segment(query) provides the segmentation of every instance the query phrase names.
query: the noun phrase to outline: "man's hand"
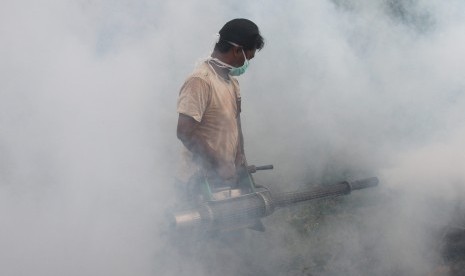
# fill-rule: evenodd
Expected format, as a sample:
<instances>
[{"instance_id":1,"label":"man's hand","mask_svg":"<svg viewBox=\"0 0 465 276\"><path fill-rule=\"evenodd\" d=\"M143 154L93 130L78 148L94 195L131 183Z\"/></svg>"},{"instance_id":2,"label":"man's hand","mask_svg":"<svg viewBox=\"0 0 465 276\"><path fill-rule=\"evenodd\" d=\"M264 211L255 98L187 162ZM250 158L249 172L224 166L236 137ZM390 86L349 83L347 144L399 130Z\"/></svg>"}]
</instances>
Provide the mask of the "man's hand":
<instances>
[{"instance_id":1,"label":"man's hand","mask_svg":"<svg viewBox=\"0 0 465 276\"><path fill-rule=\"evenodd\" d=\"M236 169L234 164L224 164L226 163L221 164L221 161L216 168L214 168L216 172L221 179L226 182L233 182L237 181L237 176Z\"/></svg>"},{"instance_id":2,"label":"man's hand","mask_svg":"<svg viewBox=\"0 0 465 276\"><path fill-rule=\"evenodd\" d=\"M207 178L212 185L217 187L221 187L226 186L235 187L237 183L238 179L238 176L234 165L223 164L215 167L216 168L210 167L212 168L207 169Z\"/></svg>"}]
</instances>

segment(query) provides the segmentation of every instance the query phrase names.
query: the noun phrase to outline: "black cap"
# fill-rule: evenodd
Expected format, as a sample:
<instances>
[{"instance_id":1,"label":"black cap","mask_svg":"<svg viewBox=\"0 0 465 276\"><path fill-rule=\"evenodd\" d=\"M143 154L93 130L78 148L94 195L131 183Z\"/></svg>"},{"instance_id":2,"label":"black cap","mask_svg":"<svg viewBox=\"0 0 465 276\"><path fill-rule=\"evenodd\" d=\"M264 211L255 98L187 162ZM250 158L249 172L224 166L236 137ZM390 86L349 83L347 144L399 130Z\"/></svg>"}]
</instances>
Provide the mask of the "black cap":
<instances>
[{"instance_id":1,"label":"black cap","mask_svg":"<svg viewBox=\"0 0 465 276\"><path fill-rule=\"evenodd\" d=\"M234 19L228 22L223 26L219 32L220 40L223 40L235 43L247 49L254 49L252 48L261 49L263 46L263 40L261 36L257 25L253 22L247 19L240 18Z\"/></svg>"}]
</instances>

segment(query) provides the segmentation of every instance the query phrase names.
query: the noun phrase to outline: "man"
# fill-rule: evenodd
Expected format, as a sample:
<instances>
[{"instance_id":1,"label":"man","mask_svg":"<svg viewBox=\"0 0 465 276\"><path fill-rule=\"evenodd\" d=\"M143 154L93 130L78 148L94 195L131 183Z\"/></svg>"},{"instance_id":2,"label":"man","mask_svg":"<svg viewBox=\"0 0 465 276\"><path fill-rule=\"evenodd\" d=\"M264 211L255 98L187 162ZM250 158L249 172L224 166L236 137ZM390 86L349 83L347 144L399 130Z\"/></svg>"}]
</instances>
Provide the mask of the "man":
<instances>
[{"instance_id":1,"label":"man","mask_svg":"<svg viewBox=\"0 0 465 276\"><path fill-rule=\"evenodd\" d=\"M240 118L240 93L238 81L235 77L245 72L251 59L253 59L256 51L262 49L264 45L264 41L256 24L246 19L235 19L226 23L219 32L219 38L210 57L198 66L185 82L180 91L176 110L179 114L177 129L177 136L184 145L181 168L178 180L186 185L186 189L192 189L199 177L203 177L215 185L233 186L237 180L238 169L245 164Z\"/></svg>"}]
</instances>

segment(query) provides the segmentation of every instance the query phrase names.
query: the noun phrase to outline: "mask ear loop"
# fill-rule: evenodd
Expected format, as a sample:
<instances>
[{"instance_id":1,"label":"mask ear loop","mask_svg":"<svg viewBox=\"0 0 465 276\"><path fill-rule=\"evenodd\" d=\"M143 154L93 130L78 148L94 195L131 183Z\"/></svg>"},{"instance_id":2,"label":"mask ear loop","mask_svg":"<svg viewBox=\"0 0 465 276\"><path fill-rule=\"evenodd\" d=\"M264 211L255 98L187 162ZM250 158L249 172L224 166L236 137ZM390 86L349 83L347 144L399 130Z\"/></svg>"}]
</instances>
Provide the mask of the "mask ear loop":
<instances>
[{"instance_id":1,"label":"mask ear loop","mask_svg":"<svg viewBox=\"0 0 465 276\"><path fill-rule=\"evenodd\" d=\"M242 46L233 42L225 40L227 42L233 46L243 48Z\"/></svg>"},{"instance_id":2,"label":"mask ear loop","mask_svg":"<svg viewBox=\"0 0 465 276\"><path fill-rule=\"evenodd\" d=\"M245 61L249 61L248 60L245 54L244 47L236 43L229 41L226 40L226 42L227 42L233 46L241 48Z\"/></svg>"}]
</instances>

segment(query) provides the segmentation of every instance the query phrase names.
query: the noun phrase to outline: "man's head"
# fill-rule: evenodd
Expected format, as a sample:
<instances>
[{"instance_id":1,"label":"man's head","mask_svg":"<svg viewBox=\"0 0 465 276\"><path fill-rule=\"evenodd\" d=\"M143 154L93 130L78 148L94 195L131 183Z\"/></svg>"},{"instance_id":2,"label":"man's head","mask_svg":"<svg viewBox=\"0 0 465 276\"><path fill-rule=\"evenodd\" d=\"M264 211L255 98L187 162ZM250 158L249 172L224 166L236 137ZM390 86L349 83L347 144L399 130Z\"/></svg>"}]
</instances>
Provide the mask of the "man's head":
<instances>
[{"instance_id":1,"label":"man's head","mask_svg":"<svg viewBox=\"0 0 465 276\"><path fill-rule=\"evenodd\" d=\"M219 32L219 39L215 46L214 51L224 54L228 54L229 58L229 64L236 67L242 66L245 62L244 55L249 60L254 57L256 50L261 50L264 46L264 40L260 33L256 24L247 19L233 19L224 25Z\"/></svg>"}]
</instances>

